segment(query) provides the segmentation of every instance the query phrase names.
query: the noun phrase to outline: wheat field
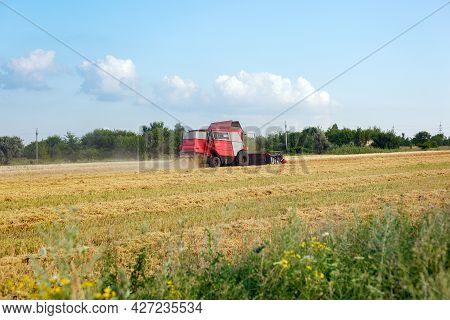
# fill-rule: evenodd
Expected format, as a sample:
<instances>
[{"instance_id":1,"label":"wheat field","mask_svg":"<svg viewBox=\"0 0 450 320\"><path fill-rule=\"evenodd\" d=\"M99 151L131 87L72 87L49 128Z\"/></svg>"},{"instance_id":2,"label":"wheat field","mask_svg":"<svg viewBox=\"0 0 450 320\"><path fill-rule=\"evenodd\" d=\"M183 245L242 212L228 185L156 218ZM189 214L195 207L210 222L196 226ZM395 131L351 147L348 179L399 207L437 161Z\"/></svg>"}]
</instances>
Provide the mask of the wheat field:
<instances>
[{"instance_id":1,"label":"wheat field","mask_svg":"<svg viewBox=\"0 0 450 320\"><path fill-rule=\"evenodd\" d=\"M417 216L429 208L448 206L450 183L450 151L421 152L344 156L291 157L286 165L255 167L240 167L177 169L169 165L165 170L145 170L146 165L131 162L13 167L0 167L0 282L30 273L29 257L35 254L46 244L42 236L55 220L64 222L68 215L78 221L80 242L94 250L106 244L117 248L119 263L127 268L132 256L144 246L150 249L151 266L160 264L160 254L168 251L172 240L181 237L193 247L203 247L205 228L213 233L221 248L230 256L251 245L256 245L266 238L273 227L283 224L292 213L313 226L338 225L351 219L355 214L365 216L379 213L382 207L391 206Z\"/></svg>"}]
</instances>

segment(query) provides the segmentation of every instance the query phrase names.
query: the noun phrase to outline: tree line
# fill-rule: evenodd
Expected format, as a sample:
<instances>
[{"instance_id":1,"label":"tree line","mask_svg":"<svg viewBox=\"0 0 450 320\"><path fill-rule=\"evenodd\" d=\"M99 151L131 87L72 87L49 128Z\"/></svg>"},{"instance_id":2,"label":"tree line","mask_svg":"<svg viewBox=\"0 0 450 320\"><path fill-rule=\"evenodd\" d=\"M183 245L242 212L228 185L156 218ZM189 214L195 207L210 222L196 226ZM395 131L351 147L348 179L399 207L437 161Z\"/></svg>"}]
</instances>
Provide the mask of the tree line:
<instances>
[{"instance_id":1,"label":"tree line","mask_svg":"<svg viewBox=\"0 0 450 320\"><path fill-rule=\"evenodd\" d=\"M68 131L64 136L53 135L41 140L37 142L38 157L40 161L45 162L70 161L70 162L81 161L92 161L110 159L132 159L149 157L153 158L163 155L177 155L181 144L184 127L178 124L172 129L165 126L163 122L155 122L142 126L139 133L125 130L96 129L79 137ZM31 142L25 146L19 137L11 137L5 136L0 138L0 164L8 164L11 160L20 158L32 160L36 158L36 142Z\"/></svg>"},{"instance_id":2,"label":"tree line","mask_svg":"<svg viewBox=\"0 0 450 320\"><path fill-rule=\"evenodd\" d=\"M425 131L421 131L415 134L413 138L405 137L405 134L398 135L392 130L384 131L377 127L352 129L348 128L339 128L335 123L325 131L318 127L308 127L300 131L277 132L266 136L259 136L255 138L256 149L263 150L277 150L292 153L316 153L318 154L338 149L347 149L352 150L352 147L364 149L397 149L401 147L411 147L416 146L425 149L434 148L445 145L449 147L450 143L449 137L445 137L443 133L432 135ZM287 148L286 145L286 133L287 135Z\"/></svg>"},{"instance_id":3,"label":"tree line","mask_svg":"<svg viewBox=\"0 0 450 320\"><path fill-rule=\"evenodd\" d=\"M37 142L39 160L45 162L70 161L90 161L110 159L120 159L155 158L168 155L178 155L185 128L179 123L173 128L166 127L163 122L153 122L148 125L142 126L139 133L123 130L96 129L79 137L70 132L63 136L53 135ZM330 152L334 150L348 150L349 154L355 151L351 148L374 149L397 149L402 146L417 146L424 149L450 145L449 137L440 134L432 135L425 131L420 131L412 138L396 134L392 131L384 131L375 127L364 129L360 128L354 129L340 128L335 124L325 131L318 127L308 127L301 131L277 132L265 136L247 137L247 142L253 150L262 151L278 151L301 154ZM36 141L25 145L19 137L2 136L0 140L0 164L7 164L16 159L24 159L33 160L36 156ZM285 144L286 134L288 143L287 148Z\"/></svg>"}]
</instances>

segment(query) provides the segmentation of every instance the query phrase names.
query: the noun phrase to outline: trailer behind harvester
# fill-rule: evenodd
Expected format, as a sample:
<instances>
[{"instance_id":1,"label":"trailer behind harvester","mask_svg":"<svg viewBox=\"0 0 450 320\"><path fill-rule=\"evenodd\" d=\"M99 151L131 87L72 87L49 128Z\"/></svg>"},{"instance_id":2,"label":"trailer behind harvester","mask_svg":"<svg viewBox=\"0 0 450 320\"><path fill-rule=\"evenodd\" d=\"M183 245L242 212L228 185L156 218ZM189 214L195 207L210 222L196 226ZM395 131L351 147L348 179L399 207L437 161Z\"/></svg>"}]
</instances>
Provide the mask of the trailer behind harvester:
<instances>
[{"instance_id":1,"label":"trailer behind harvester","mask_svg":"<svg viewBox=\"0 0 450 320\"><path fill-rule=\"evenodd\" d=\"M239 122L231 121L216 122L211 124L207 129L191 130L184 134L180 152L180 156L184 158L197 158L211 167L216 167L230 165L242 166L275 164L279 163L284 164L286 161L281 153L257 152L249 152L248 147L245 142L245 134Z\"/></svg>"}]
</instances>

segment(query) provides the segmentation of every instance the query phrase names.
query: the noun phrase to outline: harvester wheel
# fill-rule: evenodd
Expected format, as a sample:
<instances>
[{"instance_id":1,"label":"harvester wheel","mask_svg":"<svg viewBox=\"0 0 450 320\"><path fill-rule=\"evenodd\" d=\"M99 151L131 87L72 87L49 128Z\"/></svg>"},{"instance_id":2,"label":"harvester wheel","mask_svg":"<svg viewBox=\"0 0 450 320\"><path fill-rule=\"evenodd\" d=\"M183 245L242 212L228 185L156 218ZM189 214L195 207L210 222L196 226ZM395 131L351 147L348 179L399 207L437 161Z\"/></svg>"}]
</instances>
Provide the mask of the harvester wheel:
<instances>
[{"instance_id":1,"label":"harvester wheel","mask_svg":"<svg viewBox=\"0 0 450 320\"><path fill-rule=\"evenodd\" d=\"M240 150L236 157L236 165L241 166L248 166L249 164L249 158L247 152L243 150Z\"/></svg>"},{"instance_id":2,"label":"harvester wheel","mask_svg":"<svg viewBox=\"0 0 450 320\"><path fill-rule=\"evenodd\" d=\"M219 157L215 156L211 156L209 159L209 166L212 167L220 167L221 163L221 161Z\"/></svg>"}]
</instances>

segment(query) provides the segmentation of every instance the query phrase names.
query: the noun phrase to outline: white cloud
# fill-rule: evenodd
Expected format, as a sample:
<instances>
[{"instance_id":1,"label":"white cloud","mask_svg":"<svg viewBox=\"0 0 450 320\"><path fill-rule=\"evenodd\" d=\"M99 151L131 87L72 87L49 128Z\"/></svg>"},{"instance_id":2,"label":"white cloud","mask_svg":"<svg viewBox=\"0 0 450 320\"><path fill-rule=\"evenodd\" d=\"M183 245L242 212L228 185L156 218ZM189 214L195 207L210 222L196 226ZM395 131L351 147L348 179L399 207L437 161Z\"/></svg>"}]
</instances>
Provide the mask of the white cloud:
<instances>
[{"instance_id":1,"label":"white cloud","mask_svg":"<svg viewBox=\"0 0 450 320\"><path fill-rule=\"evenodd\" d=\"M205 104L205 94L198 85L193 80L182 77L178 75L165 75L162 79L153 84L150 89L148 97L156 103L164 107L175 109L179 112L193 107L200 107ZM140 99L138 103L148 103Z\"/></svg>"},{"instance_id":2,"label":"white cloud","mask_svg":"<svg viewBox=\"0 0 450 320\"><path fill-rule=\"evenodd\" d=\"M249 73L241 70L237 75L221 75L216 78L215 85L220 95L221 95L230 102L237 105L253 105L262 104L265 106L285 106L296 102L310 94L315 90L311 83L304 78L300 77L294 82L285 77L267 72L255 73ZM305 102L310 106L322 106L330 104L330 95L325 91L320 91L307 98Z\"/></svg>"},{"instance_id":3,"label":"white cloud","mask_svg":"<svg viewBox=\"0 0 450 320\"><path fill-rule=\"evenodd\" d=\"M315 91L310 82L301 77L293 81L286 77L267 72L257 73L250 73L242 71L235 75L221 75L217 76L210 89L201 87L191 80L182 78L178 75L166 76L162 78L160 82L152 86L150 98L160 105L169 109L184 119L190 119L195 122L200 118L223 119L245 119L247 124L257 124L261 125L287 108ZM326 91L319 91L305 100L301 105L291 112L289 116L305 123L312 123L321 124L329 118L331 108L334 104Z\"/></svg>"},{"instance_id":4,"label":"white cloud","mask_svg":"<svg viewBox=\"0 0 450 320\"><path fill-rule=\"evenodd\" d=\"M10 59L10 62L3 67L0 72L0 87L7 89L25 88L30 89L42 89L47 88L45 81L49 75L57 73L60 69L55 62L55 51L46 51L42 49L37 49L30 52L28 56Z\"/></svg>"},{"instance_id":5,"label":"white cloud","mask_svg":"<svg viewBox=\"0 0 450 320\"><path fill-rule=\"evenodd\" d=\"M175 103L185 101L189 99L198 92L198 86L192 80L188 79L184 79L177 75L171 76L165 76L160 84L156 89L161 97L162 99L169 100L170 103Z\"/></svg>"},{"instance_id":6,"label":"white cloud","mask_svg":"<svg viewBox=\"0 0 450 320\"><path fill-rule=\"evenodd\" d=\"M110 74L128 85L134 88L137 82L137 75L135 65L131 59L120 59L108 54L104 60L99 60L96 63L102 70L85 60L78 68L79 73L83 79L83 82L81 86L81 91L87 94L95 96L98 100L118 100L126 96L133 95L131 91L118 81L109 75ZM105 73L104 70L108 72L109 74Z\"/></svg>"}]
</instances>

